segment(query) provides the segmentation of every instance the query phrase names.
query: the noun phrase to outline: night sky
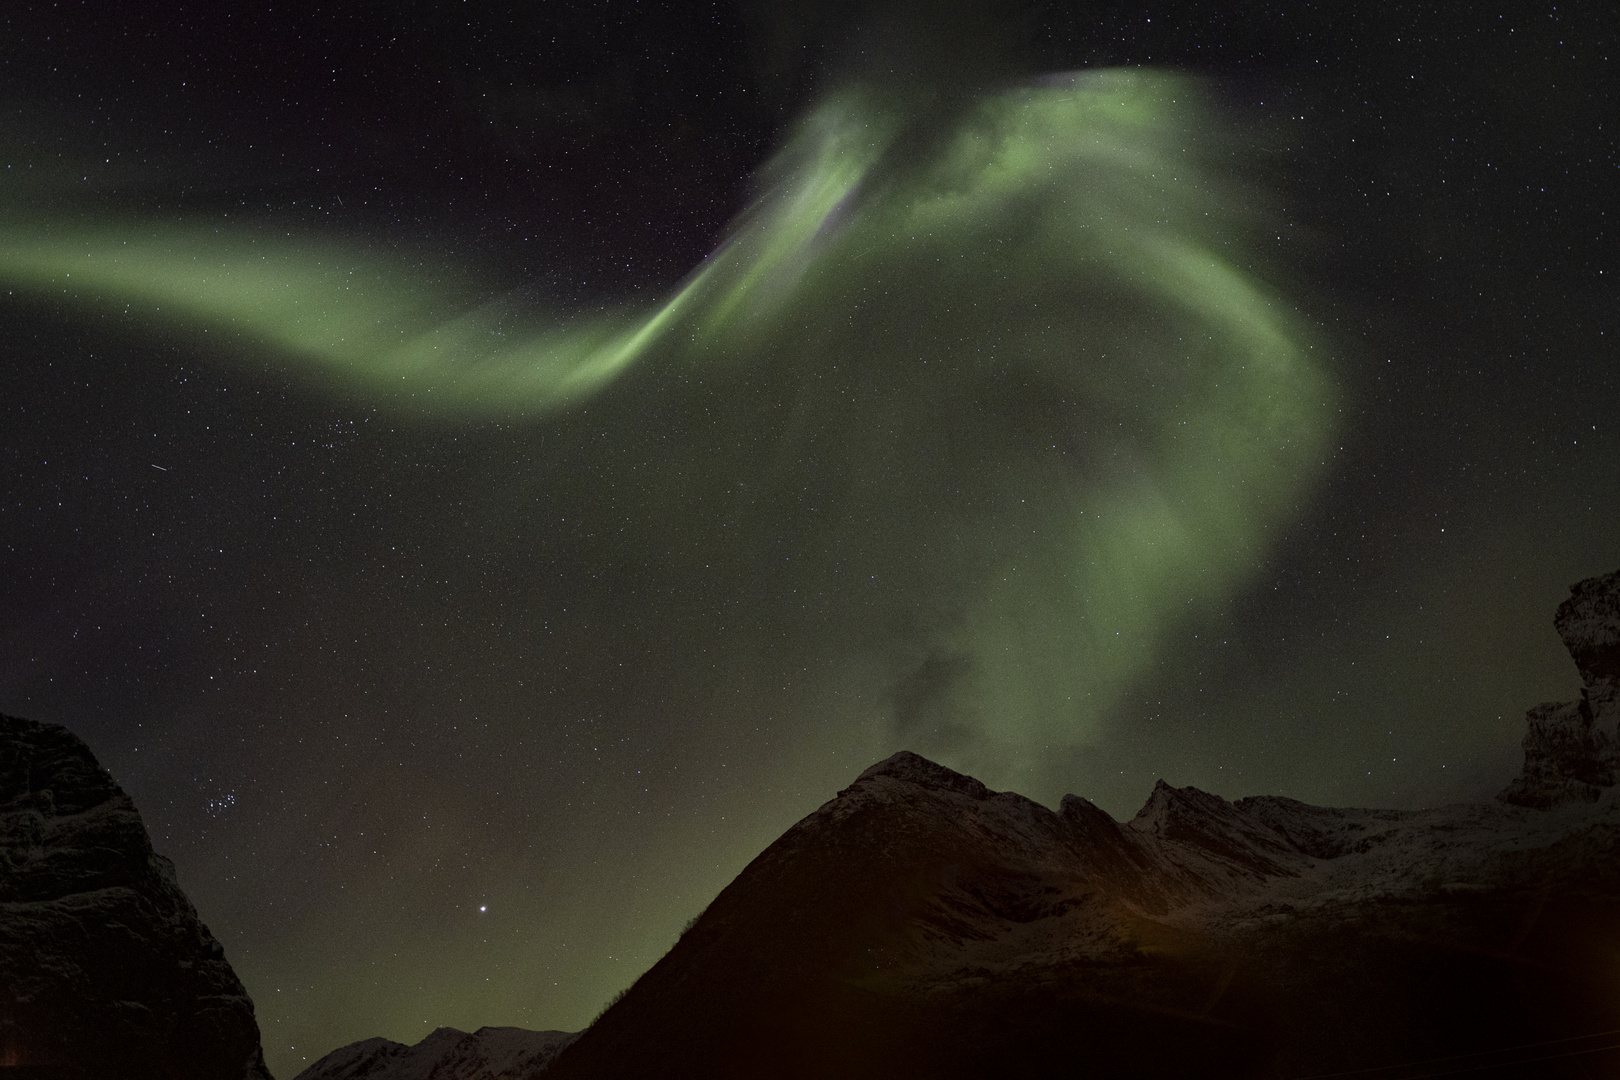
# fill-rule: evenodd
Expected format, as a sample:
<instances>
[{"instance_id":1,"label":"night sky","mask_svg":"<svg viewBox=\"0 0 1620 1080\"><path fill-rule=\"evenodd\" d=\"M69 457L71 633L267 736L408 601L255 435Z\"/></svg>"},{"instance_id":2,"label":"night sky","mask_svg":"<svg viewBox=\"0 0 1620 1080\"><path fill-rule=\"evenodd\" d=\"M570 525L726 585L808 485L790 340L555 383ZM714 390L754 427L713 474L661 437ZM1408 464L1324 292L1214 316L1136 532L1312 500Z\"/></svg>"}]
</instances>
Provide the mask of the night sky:
<instances>
[{"instance_id":1,"label":"night sky","mask_svg":"<svg viewBox=\"0 0 1620 1080\"><path fill-rule=\"evenodd\" d=\"M1128 818L1160 777L1230 796L1275 792L1318 803L1408 807L1489 797L1516 771L1524 709L1579 685L1550 619L1573 581L1620 567L1615 41L1606 4L1234 5L668 5L582 2L299 5L9 3L0 26L0 711L74 729L129 792L255 1001L270 1067L285 1078L337 1045L378 1034L413 1043L438 1025L577 1029L646 968L755 853L876 760L905 747L1051 804L1072 790Z\"/></svg>"}]
</instances>

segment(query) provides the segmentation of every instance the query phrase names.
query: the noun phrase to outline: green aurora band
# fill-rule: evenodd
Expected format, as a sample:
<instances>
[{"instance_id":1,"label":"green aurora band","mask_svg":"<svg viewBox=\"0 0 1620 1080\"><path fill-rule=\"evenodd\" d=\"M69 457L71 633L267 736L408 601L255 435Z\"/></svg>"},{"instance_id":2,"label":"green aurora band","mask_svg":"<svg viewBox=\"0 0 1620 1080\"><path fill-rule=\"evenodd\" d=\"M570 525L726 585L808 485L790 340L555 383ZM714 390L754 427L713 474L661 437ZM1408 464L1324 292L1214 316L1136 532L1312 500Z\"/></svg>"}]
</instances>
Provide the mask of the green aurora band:
<instances>
[{"instance_id":1,"label":"green aurora band","mask_svg":"<svg viewBox=\"0 0 1620 1080\"><path fill-rule=\"evenodd\" d=\"M1284 298L1238 265L1257 218L1226 179L1234 152L1199 82L1170 73L1132 70L1062 76L984 96L956 113L951 130L917 138L916 124L874 91L848 90L823 100L766 170L758 197L717 251L657 308L559 317L517 299L483 300L443 283L445 275L362 244L199 222L42 223L14 210L0 232L0 277L13 288L123 310L281 355L320 385L397 410L459 418L535 416L574 408L601 392L652 393L677 380L745 381L766 370L809 390L783 415L778 462L806 432L838 442L852 519L897 492L915 502L934 484L948 513L911 515L912 544L946 576L969 573L949 611L875 665L892 694L868 706L888 740L1006 782L1040 769L1043 755L1084 745L1120 694L1152 664L1164 630L1201 604L1218 602L1241 586L1307 490L1332 427L1334 392L1307 327ZM981 429L1001 450L974 457ZM964 509L976 490L994 492L982 510Z\"/></svg>"}]
</instances>

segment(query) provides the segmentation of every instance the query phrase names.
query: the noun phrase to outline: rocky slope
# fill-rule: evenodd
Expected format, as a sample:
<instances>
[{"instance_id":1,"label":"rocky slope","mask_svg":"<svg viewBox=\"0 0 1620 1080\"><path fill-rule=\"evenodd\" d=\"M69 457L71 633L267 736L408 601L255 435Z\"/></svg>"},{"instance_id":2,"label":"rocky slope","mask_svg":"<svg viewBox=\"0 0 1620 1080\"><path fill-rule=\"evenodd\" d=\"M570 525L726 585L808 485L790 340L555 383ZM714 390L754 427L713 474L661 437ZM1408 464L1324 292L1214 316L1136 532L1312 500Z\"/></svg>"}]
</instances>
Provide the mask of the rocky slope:
<instances>
[{"instance_id":1,"label":"rocky slope","mask_svg":"<svg viewBox=\"0 0 1620 1080\"><path fill-rule=\"evenodd\" d=\"M330 1053L297 1075L296 1080L501 1080L538 1074L578 1035L559 1031L533 1031L512 1027L484 1027L472 1033L443 1026L412 1047L379 1037L351 1044Z\"/></svg>"},{"instance_id":2,"label":"rocky slope","mask_svg":"<svg viewBox=\"0 0 1620 1080\"><path fill-rule=\"evenodd\" d=\"M1538 705L1528 713L1524 772L1498 798L1520 805L1546 807L1569 801L1595 801L1604 789L1614 787L1620 761L1620 585L1620 571L1573 585L1572 594L1557 610L1554 624L1577 666L1583 685L1579 701Z\"/></svg>"},{"instance_id":3,"label":"rocky slope","mask_svg":"<svg viewBox=\"0 0 1620 1080\"><path fill-rule=\"evenodd\" d=\"M1055 811L905 752L879 763L770 846L730 884L673 948L586 1032L549 1043L545 1055L521 1060L471 1048L490 1038L442 1029L413 1049L376 1039L346 1047L313 1066L298 1080L534 1080L615 1080L622 1077L925 1078L1090 1076L1148 1078L1477 1076L1528 1078L1620 1076L1620 752L1616 687L1620 682L1620 573L1579 583L1555 619L1583 680L1581 701L1531 710L1524 772L1495 803L1410 811L1321 808L1270 795L1236 801L1160 782L1136 817L1122 824L1083 799L1067 795Z\"/></svg>"},{"instance_id":4,"label":"rocky slope","mask_svg":"<svg viewBox=\"0 0 1620 1080\"><path fill-rule=\"evenodd\" d=\"M1548 812L1500 804L1408 812L1326 809L1268 796L1231 803L1195 789L1158 786L1138 816L1123 824L1072 796L1057 813L904 752L873 767L752 862L671 951L546 1072L551 1077L676 1076L1042 1076L1082 1067L1099 1076L1307 1076L1620 1029L1620 804L1613 794Z\"/></svg>"},{"instance_id":5,"label":"rocky slope","mask_svg":"<svg viewBox=\"0 0 1620 1080\"><path fill-rule=\"evenodd\" d=\"M1620 943L1620 794L1612 788L1620 574L1578 584L1556 619L1586 686L1567 716L1532 709L1524 773L1497 803L1408 812L1319 808L1272 796L1236 801L1160 783L1134 819L1124 823L1069 795L1056 812L904 752L878 764L769 847L723 892L676 946L545 1071L547 1080L636 1076L911 1077L1051 1076L1246 1077L1477 1075L1532 1077L1620 1075Z\"/></svg>"},{"instance_id":6,"label":"rocky slope","mask_svg":"<svg viewBox=\"0 0 1620 1080\"><path fill-rule=\"evenodd\" d=\"M213 938L178 885L172 863L154 852L136 808L81 741L63 727L0 716L0 1074L116 1080L267 1080L252 1003Z\"/></svg>"}]
</instances>

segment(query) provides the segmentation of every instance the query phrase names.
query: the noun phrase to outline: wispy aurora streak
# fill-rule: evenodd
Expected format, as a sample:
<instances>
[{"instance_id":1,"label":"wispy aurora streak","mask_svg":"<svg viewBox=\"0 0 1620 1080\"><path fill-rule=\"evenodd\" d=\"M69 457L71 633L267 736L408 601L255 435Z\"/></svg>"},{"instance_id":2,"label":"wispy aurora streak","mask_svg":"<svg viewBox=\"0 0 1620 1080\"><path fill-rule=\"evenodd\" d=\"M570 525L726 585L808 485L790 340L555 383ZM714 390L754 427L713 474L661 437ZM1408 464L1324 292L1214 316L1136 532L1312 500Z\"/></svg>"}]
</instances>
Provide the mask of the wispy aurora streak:
<instances>
[{"instance_id":1,"label":"wispy aurora streak","mask_svg":"<svg viewBox=\"0 0 1620 1080\"><path fill-rule=\"evenodd\" d=\"M759 196L718 250L656 309L560 318L518 300L478 303L439 283L443 276L336 240L198 223L8 224L0 236L0 275L13 287L124 308L269 347L323 384L400 408L462 416L539 414L576 404L610 384L651 393L672 373L723 379L741 370L770 370L807 385L836 369L852 391L847 402L814 406L821 439L838 438L853 499L926 501L928 488L994 490L994 505L979 511L943 494L912 516L918 550L967 575L960 605L881 661L894 694L875 693L872 719L887 723L893 739L990 777L1031 770L1047 750L1084 744L1120 693L1152 663L1161 632L1194 605L1238 589L1308 485L1328 433L1332 391L1304 326L1281 297L1240 268L1240 238L1254 225L1234 205L1221 170L1198 152L1222 128L1194 81L1168 73L1108 70L990 94L921 140L914 122L872 93L853 89L826 99L765 171ZM787 460L807 423L801 407L785 424L776 461ZM883 433L925 430L931 441L899 447ZM1000 449L974 457L981 428Z\"/></svg>"}]
</instances>

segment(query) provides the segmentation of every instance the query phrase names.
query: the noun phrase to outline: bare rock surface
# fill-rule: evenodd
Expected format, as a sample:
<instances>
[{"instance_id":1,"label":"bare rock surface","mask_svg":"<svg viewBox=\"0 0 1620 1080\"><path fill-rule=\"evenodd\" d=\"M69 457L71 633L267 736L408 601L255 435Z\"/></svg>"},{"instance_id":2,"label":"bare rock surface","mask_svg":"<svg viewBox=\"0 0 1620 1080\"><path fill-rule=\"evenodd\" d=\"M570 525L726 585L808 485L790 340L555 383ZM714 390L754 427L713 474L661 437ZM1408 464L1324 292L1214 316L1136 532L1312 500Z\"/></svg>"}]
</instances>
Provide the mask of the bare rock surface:
<instances>
[{"instance_id":1,"label":"bare rock surface","mask_svg":"<svg viewBox=\"0 0 1620 1080\"><path fill-rule=\"evenodd\" d=\"M1523 772L1498 797L1503 801L1525 806L1548 807L1571 801L1595 801L1604 790L1615 786L1620 768L1620 640L1620 571L1584 580L1571 587L1571 596L1558 607L1553 623L1575 662L1583 684L1579 701L1541 704L1530 710L1524 743L1525 761Z\"/></svg>"},{"instance_id":2,"label":"bare rock surface","mask_svg":"<svg viewBox=\"0 0 1620 1080\"><path fill-rule=\"evenodd\" d=\"M178 885L172 862L155 853L134 804L76 736L59 726L0 716L0 1062L21 1076L25 1073L88 1080L267 1080L252 1003L215 941Z\"/></svg>"},{"instance_id":3,"label":"bare rock surface","mask_svg":"<svg viewBox=\"0 0 1620 1080\"><path fill-rule=\"evenodd\" d=\"M484 1027L470 1033L442 1026L413 1047L379 1037L357 1042L333 1051L297 1075L296 1080L491 1080L512 1080L537 1075L577 1037L577 1033L529 1030L515 1027Z\"/></svg>"},{"instance_id":4,"label":"bare rock surface","mask_svg":"<svg viewBox=\"0 0 1620 1080\"><path fill-rule=\"evenodd\" d=\"M1560 605L1555 616L1555 626L1570 651L1586 687L1620 684L1620 570L1612 573L1584 580L1571 588L1572 595Z\"/></svg>"}]
</instances>

